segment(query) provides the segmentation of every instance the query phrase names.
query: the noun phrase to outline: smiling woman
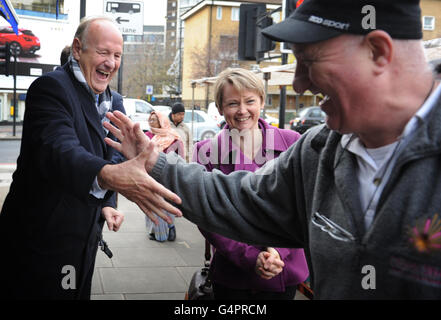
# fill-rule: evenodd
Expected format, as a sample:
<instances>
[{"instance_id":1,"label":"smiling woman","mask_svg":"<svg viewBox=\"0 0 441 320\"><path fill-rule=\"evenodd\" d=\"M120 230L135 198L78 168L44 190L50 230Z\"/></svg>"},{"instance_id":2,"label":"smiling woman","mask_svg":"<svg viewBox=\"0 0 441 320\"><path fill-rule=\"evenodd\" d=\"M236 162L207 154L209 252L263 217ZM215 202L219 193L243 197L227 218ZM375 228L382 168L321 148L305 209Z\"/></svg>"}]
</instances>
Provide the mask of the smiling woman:
<instances>
[{"instance_id":1,"label":"smiling woman","mask_svg":"<svg viewBox=\"0 0 441 320\"><path fill-rule=\"evenodd\" d=\"M225 69L219 76L215 85L215 102L220 114L224 115L227 124L215 138L202 141L196 144L193 154L194 161L204 165L208 172L217 169L227 174L240 170L255 171L293 144L300 136L297 132L281 129L271 126L259 117L265 100L264 82L251 71L238 68ZM210 268L212 277L214 295L216 299L293 299L296 291L296 285L307 277L308 273L303 249L265 248L250 245L225 238L218 234L212 233L201 229L202 234L216 249ZM271 261L269 268L264 267L264 261Z\"/></svg>"}]
</instances>

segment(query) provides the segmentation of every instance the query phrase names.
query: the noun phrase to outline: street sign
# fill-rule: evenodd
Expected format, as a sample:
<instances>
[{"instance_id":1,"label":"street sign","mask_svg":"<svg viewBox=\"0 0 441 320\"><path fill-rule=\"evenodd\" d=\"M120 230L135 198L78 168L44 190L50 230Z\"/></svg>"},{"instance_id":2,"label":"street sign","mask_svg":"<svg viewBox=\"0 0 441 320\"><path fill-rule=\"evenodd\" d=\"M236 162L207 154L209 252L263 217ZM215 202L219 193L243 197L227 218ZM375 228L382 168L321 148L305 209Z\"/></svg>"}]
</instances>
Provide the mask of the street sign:
<instances>
[{"instance_id":1,"label":"street sign","mask_svg":"<svg viewBox=\"0 0 441 320\"><path fill-rule=\"evenodd\" d=\"M110 1L104 0L104 14L113 18L116 22L120 30L123 35L143 35L144 15L143 6L143 2L139 1L137 2L115 1Z\"/></svg>"},{"instance_id":2,"label":"street sign","mask_svg":"<svg viewBox=\"0 0 441 320\"><path fill-rule=\"evenodd\" d=\"M148 95L152 95L153 93L153 86L151 85L147 85L146 88L146 94Z\"/></svg>"}]
</instances>

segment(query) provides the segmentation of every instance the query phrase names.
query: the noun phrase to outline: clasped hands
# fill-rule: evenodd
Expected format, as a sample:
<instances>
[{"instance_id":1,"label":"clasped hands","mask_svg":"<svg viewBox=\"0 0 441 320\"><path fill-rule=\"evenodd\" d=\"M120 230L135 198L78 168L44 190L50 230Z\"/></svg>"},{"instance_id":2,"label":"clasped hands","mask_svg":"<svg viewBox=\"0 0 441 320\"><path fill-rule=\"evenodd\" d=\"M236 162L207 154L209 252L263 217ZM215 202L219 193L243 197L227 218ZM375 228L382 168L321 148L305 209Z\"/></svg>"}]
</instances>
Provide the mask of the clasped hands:
<instances>
[{"instance_id":1,"label":"clasped hands","mask_svg":"<svg viewBox=\"0 0 441 320\"><path fill-rule=\"evenodd\" d=\"M120 152L126 157L127 161L119 164L105 165L98 174L98 182L101 188L117 191L131 201L136 203L143 212L156 224L158 224L157 215L168 223L172 223L171 218L163 212L164 210L177 216L182 216L182 212L167 201L166 199L177 204L181 204L181 199L175 194L157 182L148 174L152 169L159 157L159 153L155 144L144 134L139 125L132 122L129 118L119 111L112 112L105 115L114 125L104 121L104 127L110 131L120 142L116 142L109 138L105 138L105 142L110 146Z\"/></svg>"},{"instance_id":2,"label":"clasped hands","mask_svg":"<svg viewBox=\"0 0 441 320\"><path fill-rule=\"evenodd\" d=\"M283 269L285 265L276 249L272 248L273 247L268 247L266 251L261 251L258 256L255 269L256 273L261 277L266 280L271 279L279 274Z\"/></svg>"}]
</instances>

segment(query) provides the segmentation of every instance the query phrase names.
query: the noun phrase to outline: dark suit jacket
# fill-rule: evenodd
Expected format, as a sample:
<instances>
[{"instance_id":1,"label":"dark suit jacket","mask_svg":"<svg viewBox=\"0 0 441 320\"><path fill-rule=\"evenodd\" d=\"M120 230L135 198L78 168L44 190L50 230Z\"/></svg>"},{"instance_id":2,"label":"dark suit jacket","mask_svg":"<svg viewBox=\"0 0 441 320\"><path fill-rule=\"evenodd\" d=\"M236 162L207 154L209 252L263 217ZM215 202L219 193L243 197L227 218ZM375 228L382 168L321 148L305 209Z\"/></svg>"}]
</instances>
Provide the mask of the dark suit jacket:
<instances>
[{"instance_id":1,"label":"dark suit jacket","mask_svg":"<svg viewBox=\"0 0 441 320\"><path fill-rule=\"evenodd\" d=\"M0 266L0 295L12 298L23 298L88 299L90 295L91 280L93 272L98 242L103 223L101 212L102 206L115 206L115 198L113 192L107 192L105 199L98 199L89 194L93 181L103 166L112 162L115 151L104 143L105 132L100 121L93 97L84 89L66 66L46 74L34 81L28 90L20 153L10 190L5 200L0 217L0 251L2 255ZM114 109L124 112L121 95L114 94Z\"/></svg>"}]
</instances>

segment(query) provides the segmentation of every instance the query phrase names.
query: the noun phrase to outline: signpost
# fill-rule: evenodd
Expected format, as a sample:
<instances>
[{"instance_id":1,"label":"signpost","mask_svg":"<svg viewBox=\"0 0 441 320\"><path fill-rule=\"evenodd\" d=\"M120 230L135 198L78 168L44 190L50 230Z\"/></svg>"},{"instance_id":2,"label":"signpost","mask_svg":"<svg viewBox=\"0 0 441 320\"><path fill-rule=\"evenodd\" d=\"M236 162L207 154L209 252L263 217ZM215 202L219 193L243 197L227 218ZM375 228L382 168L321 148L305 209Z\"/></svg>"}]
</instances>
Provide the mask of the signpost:
<instances>
[{"instance_id":1,"label":"signpost","mask_svg":"<svg viewBox=\"0 0 441 320\"><path fill-rule=\"evenodd\" d=\"M154 101L153 96L152 98L153 92L153 86L151 85L146 85L146 92L147 98L149 102Z\"/></svg>"},{"instance_id":2,"label":"signpost","mask_svg":"<svg viewBox=\"0 0 441 320\"><path fill-rule=\"evenodd\" d=\"M139 1L128 2L124 1L109 1L105 0L104 7L104 14L112 17L117 22L119 29L123 35L143 35L144 13L143 2Z\"/></svg>"},{"instance_id":3,"label":"signpost","mask_svg":"<svg viewBox=\"0 0 441 320\"><path fill-rule=\"evenodd\" d=\"M144 13L143 2L139 1L134 1L130 2L126 1L110 1L104 0L104 15L109 16L115 20L122 35L126 40L126 36L143 35ZM123 58L122 57L118 75L118 92L122 95L123 62Z\"/></svg>"}]
</instances>

